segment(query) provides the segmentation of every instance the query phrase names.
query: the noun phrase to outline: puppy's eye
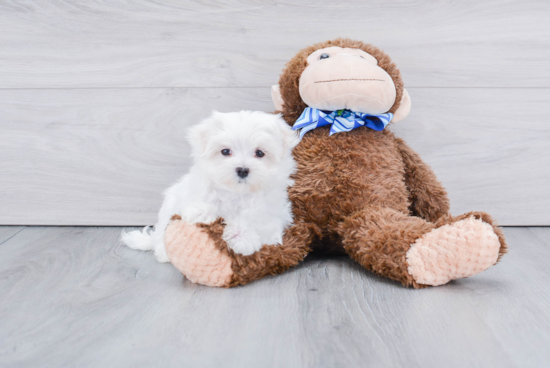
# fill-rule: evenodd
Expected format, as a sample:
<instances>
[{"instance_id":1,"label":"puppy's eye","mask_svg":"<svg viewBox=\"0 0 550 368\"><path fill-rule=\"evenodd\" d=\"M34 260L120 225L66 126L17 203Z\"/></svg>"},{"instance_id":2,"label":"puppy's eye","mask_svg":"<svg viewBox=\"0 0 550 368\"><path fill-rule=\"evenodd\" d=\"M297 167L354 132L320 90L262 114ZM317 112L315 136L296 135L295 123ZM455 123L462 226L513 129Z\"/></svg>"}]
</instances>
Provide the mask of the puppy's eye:
<instances>
[{"instance_id":1,"label":"puppy's eye","mask_svg":"<svg viewBox=\"0 0 550 368\"><path fill-rule=\"evenodd\" d=\"M325 59L330 57L328 54L324 53L322 54L321 54L319 59L321 59L319 60Z\"/></svg>"},{"instance_id":2,"label":"puppy's eye","mask_svg":"<svg viewBox=\"0 0 550 368\"><path fill-rule=\"evenodd\" d=\"M260 158L265 156L265 153L263 151L259 150L258 149L255 153L256 157L259 157Z\"/></svg>"},{"instance_id":3,"label":"puppy's eye","mask_svg":"<svg viewBox=\"0 0 550 368\"><path fill-rule=\"evenodd\" d=\"M231 155L231 150L229 149L224 149L222 150L221 151L222 155L227 156Z\"/></svg>"}]
</instances>

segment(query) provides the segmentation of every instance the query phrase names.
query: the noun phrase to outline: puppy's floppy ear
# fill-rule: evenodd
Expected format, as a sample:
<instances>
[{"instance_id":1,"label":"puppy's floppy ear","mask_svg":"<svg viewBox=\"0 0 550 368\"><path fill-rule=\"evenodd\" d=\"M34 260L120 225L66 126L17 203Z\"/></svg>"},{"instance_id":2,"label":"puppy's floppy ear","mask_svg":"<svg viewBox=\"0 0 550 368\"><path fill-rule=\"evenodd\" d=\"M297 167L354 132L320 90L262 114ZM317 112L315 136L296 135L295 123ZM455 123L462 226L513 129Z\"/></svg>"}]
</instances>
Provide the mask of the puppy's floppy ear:
<instances>
[{"instance_id":1,"label":"puppy's floppy ear","mask_svg":"<svg viewBox=\"0 0 550 368\"><path fill-rule=\"evenodd\" d=\"M283 118L281 114L276 115L277 119L277 128L280 132L283 139L283 143L285 151L288 150L292 150L300 141L299 137L296 131L292 130L292 129L286 122Z\"/></svg>"},{"instance_id":2,"label":"puppy's floppy ear","mask_svg":"<svg viewBox=\"0 0 550 368\"><path fill-rule=\"evenodd\" d=\"M198 124L190 128L188 132L187 139L190 144L192 148L192 154L196 157L201 156L205 153L209 140L213 133L213 131L219 123L219 118L222 114L214 110L211 116L203 120Z\"/></svg>"},{"instance_id":3,"label":"puppy's floppy ear","mask_svg":"<svg viewBox=\"0 0 550 368\"><path fill-rule=\"evenodd\" d=\"M402 97L401 102L391 121L393 123L399 122L400 121L404 119L409 115L411 108L411 100L408 91L404 88Z\"/></svg>"}]
</instances>

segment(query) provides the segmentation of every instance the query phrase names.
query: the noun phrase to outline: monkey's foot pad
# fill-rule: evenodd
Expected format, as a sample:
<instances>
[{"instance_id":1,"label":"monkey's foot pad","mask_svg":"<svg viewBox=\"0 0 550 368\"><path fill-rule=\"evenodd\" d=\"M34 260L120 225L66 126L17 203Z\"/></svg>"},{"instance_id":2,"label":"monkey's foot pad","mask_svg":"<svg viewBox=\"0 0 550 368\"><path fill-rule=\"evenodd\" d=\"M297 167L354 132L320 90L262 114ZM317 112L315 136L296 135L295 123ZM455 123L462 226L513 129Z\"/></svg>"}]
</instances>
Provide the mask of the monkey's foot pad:
<instances>
[{"instance_id":1,"label":"monkey's foot pad","mask_svg":"<svg viewBox=\"0 0 550 368\"><path fill-rule=\"evenodd\" d=\"M444 284L454 279L469 277L485 270L497 262L501 245L498 237L491 225L473 217L470 217L435 229L418 239L407 253L408 270L418 283L435 286Z\"/></svg>"},{"instance_id":2,"label":"monkey's foot pad","mask_svg":"<svg viewBox=\"0 0 550 368\"><path fill-rule=\"evenodd\" d=\"M170 223L166 230L164 240L167 253L172 264L187 278L194 283L198 283L203 285L220 287L227 286L230 282L233 273L231 267L231 260L228 255L218 249L216 245L207 232L197 225L191 225L179 220L175 220Z\"/></svg>"}]
</instances>

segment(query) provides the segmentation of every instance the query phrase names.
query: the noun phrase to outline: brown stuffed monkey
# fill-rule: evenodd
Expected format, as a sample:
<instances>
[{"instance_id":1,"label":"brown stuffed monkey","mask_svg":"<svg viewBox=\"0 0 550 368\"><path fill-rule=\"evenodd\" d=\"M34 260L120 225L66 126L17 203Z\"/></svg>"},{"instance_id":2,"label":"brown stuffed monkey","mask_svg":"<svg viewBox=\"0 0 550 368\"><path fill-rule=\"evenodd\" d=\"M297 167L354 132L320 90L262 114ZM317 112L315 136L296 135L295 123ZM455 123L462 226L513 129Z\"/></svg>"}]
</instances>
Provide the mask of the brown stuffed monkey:
<instances>
[{"instance_id":1,"label":"brown stuffed monkey","mask_svg":"<svg viewBox=\"0 0 550 368\"><path fill-rule=\"evenodd\" d=\"M166 230L165 243L170 260L191 281L209 286L230 287L245 284L265 276L278 274L300 262L311 250L327 248L343 251L368 270L415 288L445 284L451 280L472 276L497 263L507 249L502 232L487 213L473 212L454 217L449 214L449 202L446 192L429 167L400 139L384 128L389 121L396 122L405 118L410 111L411 103L408 92L404 89L399 70L386 54L374 46L349 39L337 39L306 47L291 59L282 73L278 85L272 88L273 101L289 125L301 131L302 139L293 152L298 168L288 194L293 206L294 224L285 232L281 246L265 245L260 251L248 256L236 254L222 240L224 226L222 218L212 224L188 225L176 217Z\"/></svg>"}]
</instances>

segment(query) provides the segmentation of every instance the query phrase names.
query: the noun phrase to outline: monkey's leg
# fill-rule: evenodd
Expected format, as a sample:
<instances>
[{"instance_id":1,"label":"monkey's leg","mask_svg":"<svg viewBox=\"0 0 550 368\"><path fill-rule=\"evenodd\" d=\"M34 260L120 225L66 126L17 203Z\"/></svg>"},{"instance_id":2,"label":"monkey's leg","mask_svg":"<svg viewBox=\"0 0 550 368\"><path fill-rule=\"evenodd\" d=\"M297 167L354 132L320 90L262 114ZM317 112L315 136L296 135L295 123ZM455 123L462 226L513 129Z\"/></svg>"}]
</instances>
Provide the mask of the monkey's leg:
<instances>
[{"instance_id":1,"label":"monkey's leg","mask_svg":"<svg viewBox=\"0 0 550 368\"><path fill-rule=\"evenodd\" d=\"M434 224L417 217L413 217L388 208L367 208L351 215L340 224L337 230L343 241L344 248L351 257L366 268L380 275L399 281L404 285L418 288L429 285L433 286L445 284L451 280L471 276L483 271L496 263L507 249L502 232L493 222L490 216L482 212L471 212L457 217L445 216Z\"/></svg>"},{"instance_id":2,"label":"monkey's leg","mask_svg":"<svg viewBox=\"0 0 550 368\"><path fill-rule=\"evenodd\" d=\"M237 254L227 247L226 243L222 238L224 227L221 218L209 225L204 224L190 225L177 219L170 223L166 230L165 237L165 244L167 253L171 261L178 270L192 282L209 286L228 287L243 285L268 275L273 275L281 273L289 268L297 265L310 251L309 245L313 241L314 233L311 225L305 224L294 225L286 231L283 237L283 244L278 246L264 246L257 252L248 256Z\"/></svg>"}]
</instances>

